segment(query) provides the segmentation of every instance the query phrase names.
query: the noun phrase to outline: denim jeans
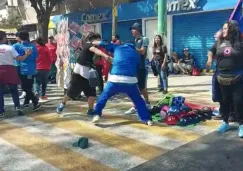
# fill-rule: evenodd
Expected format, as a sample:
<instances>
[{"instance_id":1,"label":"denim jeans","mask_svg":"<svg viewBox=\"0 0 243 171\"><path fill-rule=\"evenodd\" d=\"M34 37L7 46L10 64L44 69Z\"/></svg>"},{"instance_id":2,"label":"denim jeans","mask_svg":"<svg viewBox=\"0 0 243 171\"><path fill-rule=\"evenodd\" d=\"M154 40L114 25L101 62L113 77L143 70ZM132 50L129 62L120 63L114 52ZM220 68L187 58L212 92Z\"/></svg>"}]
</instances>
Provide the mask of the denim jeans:
<instances>
[{"instance_id":1,"label":"denim jeans","mask_svg":"<svg viewBox=\"0 0 243 171\"><path fill-rule=\"evenodd\" d=\"M49 71L47 70L38 70L36 75L36 79L34 88L34 92L39 95L44 96L46 95L46 91L48 80L49 75ZM40 89L41 86L41 91Z\"/></svg>"},{"instance_id":2,"label":"denim jeans","mask_svg":"<svg viewBox=\"0 0 243 171\"><path fill-rule=\"evenodd\" d=\"M165 71L167 70L163 71L160 64L158 63L157 62L156 67L160 81L160 85L162 89L163 88L165 90L169 89L168 88L168 82L167 71Z\"/></svg>"},{"instance_id":3,"label":"denim jeans","mask_svg":"<svg viewBox=\"0 0 243 171\"><path fill-rule=\"evenodd\" d=\"M18 90L18 86L16 85L7 85L11 93L12 97L15 107L20 107L20 104ZM4 111L4 92L6 85L0 84L0 113L3 113Z\"/></svg>"}]
</instances>

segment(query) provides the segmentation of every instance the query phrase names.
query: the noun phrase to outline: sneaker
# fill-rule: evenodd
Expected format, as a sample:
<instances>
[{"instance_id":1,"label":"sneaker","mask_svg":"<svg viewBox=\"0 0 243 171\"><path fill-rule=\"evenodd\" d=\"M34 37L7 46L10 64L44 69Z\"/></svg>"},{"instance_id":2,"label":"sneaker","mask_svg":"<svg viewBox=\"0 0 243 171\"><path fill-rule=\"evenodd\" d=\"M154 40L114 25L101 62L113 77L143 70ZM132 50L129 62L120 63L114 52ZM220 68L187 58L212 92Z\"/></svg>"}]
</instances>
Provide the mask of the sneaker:
<instances>
[{"instance_id":1,"label":"sneaker","mask_svg":"<svg viewBox=\"0 0 243 171\"><path fill-rule=\"evenodd\" d=\"M94 110L93 109L89 109L87 112L87 115L92 116L94 115Z\"/></svg>"},{"instance_id":2,"label":"sneaker","mask_svg":"<svg viewBox=\"0 0 243 171\"><path fill-rule=\"evenodd\" d=\"M39 103L33 107L32 111L34 112L40 109L41 108L41 104Z\"/></svg>"},{"instance_id":3,"label":"sneaker","mask_svg":"<svg viewBox=\"0 0 243 171\"><path fill-rule=\"evenodd\" d=\"M100 121L100 116L99 115L95 115L93 118L92 123L96 123Z\"/></svg>"},{"instance_id":4,"label":"sneaker","mask_svg":"<svg viewBox=\"0 0 243 171\"><path fill-rule=\"evenodd\" d=\"M243 138L243 125L240 125L239 127L239 131L238 136L241 138Z\"/></svg>"},{"instance_id":5,"label":"sneaker","mask_svg":"<svg viewBox=\"0 0 243 171\"><path fill-rule=\"evenodd\" d=\"M148 127L149 126L153 126L153 122L150 120L148 121L147 122Z\"/></svg>"},{"instance_id":6,"label":"sneaker","mask_svg":"<svg viewBox=\"0 0 243 171\"><path fill-rule=\"evenodd\" d=\"M160 88L158 92L163 92L165 90L162 88Z\"/></svg>"},{"instance_id":7,"label":"sneaker","mask_svg":"<svg viewBox=\"0 0 243 171\"><path fill-rule=\"evenodd\" d=\"M3 112L4 113L0 113L0 118L4 118L5 117L5 113Z\"/></svg>"},{"instance_id":8,"label":"sneaker","mask_svg":"<svg viewBox=\"0 0 243 171\"><path fill-rule=\"evenodd\" d=\"M217 131L220 133L222 133L227 132L230 128L229 124L228 124L224 122L220 125L220 126Z\"/></svg>"},{"instance_id":9,"label":"sneaker","mask_svg":"<svg viewBox=\"0 0 243 171\"><path fill-rule=\"evenodd\" d=\"M128 111L125 112L125 114L133 114L137 113L137 111L135 107L131 107Z\"/></svg>"},{"instance_id":10,"label":"sneaker","mask_svg":"<svg viewBox=\"0 0 243 171\"><path fill-rule=\"evenodd\" d=\"M63 103L60 103L56 110L57 113L60 114L61 114L65 106Z\"/></svg>"},{"instance_id":11,"label":"sneaker","mask_svg":"<svg viewBox=\"0 0 243 171\"><path fill-rule=\"evenodd\" d=\"M18 98L23 99L26 97L26 92L23 91L21 96Z\"/></svg>"},{"instance_id":12,"label":"sneaker","mask_svg":"<svg viewBox=\"0 0 243 171\"><path fill-rule=\"evenodd\" d=\"M24 114L20 107L16 107L15 110L19 116L23 116Z\"/></svg>"},{"instance_id":13,"label":"sneaker","mask_svg":"<svg viewBox=\"0 0 243 171\"><path fill-rule=\"evenodd\" d=\"M28 109L29 108L29 104L24 104L23 107L24 105L24 109Z\"/></svg>"}]
</instances>

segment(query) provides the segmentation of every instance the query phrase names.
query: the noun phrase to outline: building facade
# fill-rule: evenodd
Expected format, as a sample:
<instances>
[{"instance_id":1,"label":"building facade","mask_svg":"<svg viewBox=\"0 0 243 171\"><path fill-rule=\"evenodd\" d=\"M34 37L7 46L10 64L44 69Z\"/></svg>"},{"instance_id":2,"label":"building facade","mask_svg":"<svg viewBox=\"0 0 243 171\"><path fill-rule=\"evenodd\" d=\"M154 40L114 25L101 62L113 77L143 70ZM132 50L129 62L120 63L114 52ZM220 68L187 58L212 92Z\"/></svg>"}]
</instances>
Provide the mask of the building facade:
<instances>
[{"instance_id":1,"label":"building facade","mask_svg":"<svg viewBox=\"0 0 243 171\"><path fill-rule=\"evenodd\" d=\"M189 51L194 55L196 64L200 69L204 69L207 58L207 52L214 43L214 33L218 31L222 26L223 23L228 20L238 0L182 0L167 0L167 7L168 11L167 20L167 45L170 53L176 52L180 55L182 54L184 48L189 48ZM153 43L153 39L157 32L157 0L146 0L137 2L118 5L118 33L122 40L133 40L130 30L130 28L135 21L142 25L143 35L149 38L150 42L150 46L148 56L150 58L152 57L152 53L151 47ZM112 8L95 8L97 9L92 9L87 12L83 12L71 13L64 16L69 19L69 23L74 22L81 24L86 22L92 24L93 27L93 31L101 33L104 39L111 39L112 27Z\"/></svg>"}]
</instances>

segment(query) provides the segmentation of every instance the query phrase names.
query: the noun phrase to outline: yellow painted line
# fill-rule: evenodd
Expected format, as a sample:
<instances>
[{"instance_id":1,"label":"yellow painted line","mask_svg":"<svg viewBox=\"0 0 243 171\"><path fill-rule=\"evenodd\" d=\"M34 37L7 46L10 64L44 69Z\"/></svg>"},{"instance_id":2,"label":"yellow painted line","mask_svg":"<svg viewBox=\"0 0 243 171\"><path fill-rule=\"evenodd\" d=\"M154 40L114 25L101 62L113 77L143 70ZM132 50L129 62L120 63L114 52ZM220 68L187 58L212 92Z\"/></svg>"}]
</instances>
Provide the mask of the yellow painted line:
<instances>
[{"instance_id":1,"label":"yellow painted line","mask_svg":"<svg viewBox=\"0 0 243 171\"><path fill-rule=\"evenodd\" d=\"M205 122L201 122L200 125L208 127L215 129L217 129L219 127L220 123L220 121L214 120L209 120Z\"/></svg>"},{"instance_id":2,"label":"yellow painted line","mask_svg":"<svg viewBox=\"0 0 243 171\"><path fill-rule=\"evenodd\" d=\"M123 121L126 125L140 129L151 132L151 133L163 136L166 136L170 138L175 139L182 141L189 142L193 141L201 137L201 135L197 134L194 132L193 131L189 132L188 130L186 131L176 129L171 127L159 125L160 126L156 126L148 127L148 126L141 123L142 122L135 121L135 120L131 118L127 119L123 118L126 116L120 116L110 115L104 114L103 117L106 118L115 123L119 121L121 125ZM87 115L83 112L86 111L84 107L83 107L78 110L78 111L82 113L81 115L85 116ZM69 112L75 111L76 113L77 109L75 106L75 110L73 107L71 110L67 109L65 109ZM129 124L127 124L125 123L129 121L130 121ZM142 158L144 157L139 156Z\"/></svg>"},{"instance_id":3,"label":"yellow painted line","mask_svg":"<svg viewBox=\"0 0 243 171\"><path fill-rule=\"evenodd\" d=\"M87 123L77 121L59 117L55 114L46 114L44 115L32 115L33 119L46 123L51 124L54 126L64 129L65 129L76 134L87 137L91 139L99 142L105 145L114 147L120 150L141 158L146 159L144 160L149 160L162 154L168 151L157 147L156 147L140 142L136 140L121 136L115 134L106 130L103 130L97 127L97 129L93 127L89 126L89 124ZM144 125L147 127L149 126Z\"/></svg>"},{"instance_id":4,"label":"yellow painted line","mask_svg":"<svg viewBox=\"0 0 243 171\"><path fill-rule=\"evenodd\" d=\"M119 116L104 115L105 118L109 119L113 122L119 122L121 125L123 121L125 123L129 121L130 121L128 125L132 127L140 129L151 132L151 133L159 135L168 137L174 139L176 139L187 142L190 142L197 139L201 137L200 135L195 133L196 132L191 132L175 129L176 128L160 125L155 125L151 127L146 126L148 125L141 124L141 123L137 121L133 121L126 119L124 119Z\"/></svg>"},{"instance_id":5,"label":"yellow painted line","mask_svg":"<svg viewBox=\"0 0 243 171\"><path fill-rule=\"evenodd\" d=\"M0 137L4 139L10 143L15 145L29 153L34 155L37 157L59 169L69 171L73 170L84 171L89 170L95 171L100 170L105 171L114 170L106 166L101 164L94 160L85 157L72 151L52 143L51 143L42 137L31 134L18 127L12 125L2 121L0 121Z\"/></svg>"}]
</instances>

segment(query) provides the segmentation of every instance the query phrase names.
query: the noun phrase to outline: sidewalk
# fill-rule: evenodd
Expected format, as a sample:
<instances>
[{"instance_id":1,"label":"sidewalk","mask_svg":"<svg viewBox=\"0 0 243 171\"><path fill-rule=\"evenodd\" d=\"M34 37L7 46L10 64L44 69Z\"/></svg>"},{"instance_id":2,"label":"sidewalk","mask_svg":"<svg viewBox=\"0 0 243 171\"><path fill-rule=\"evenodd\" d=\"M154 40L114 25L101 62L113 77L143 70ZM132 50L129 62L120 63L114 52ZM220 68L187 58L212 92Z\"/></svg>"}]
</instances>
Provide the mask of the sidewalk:
<instances>
[{"instance_id":1,"label":"sidewalk","mask_svg":"<svg viewBox=\"0 0 243 171\"><path fill-rule=\"evenodd\" d=\"M186 97L186 101L197 103L205 105L218 106L218 104L217 103L213 103L211 99L211 86L212 76L197 76L177 75L170 75L168 80L169 86L169 93L180 95ZM152 75L153 74L149 74L148 85L148 91L152 94L149 96L153 99L156 97L160 97L160 94L158 93L157 84L157 78Z\"/></svg>"}]
</instances>

